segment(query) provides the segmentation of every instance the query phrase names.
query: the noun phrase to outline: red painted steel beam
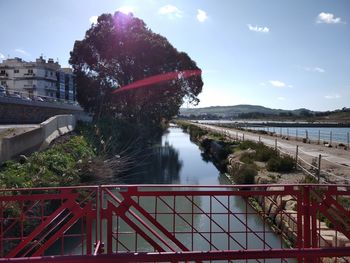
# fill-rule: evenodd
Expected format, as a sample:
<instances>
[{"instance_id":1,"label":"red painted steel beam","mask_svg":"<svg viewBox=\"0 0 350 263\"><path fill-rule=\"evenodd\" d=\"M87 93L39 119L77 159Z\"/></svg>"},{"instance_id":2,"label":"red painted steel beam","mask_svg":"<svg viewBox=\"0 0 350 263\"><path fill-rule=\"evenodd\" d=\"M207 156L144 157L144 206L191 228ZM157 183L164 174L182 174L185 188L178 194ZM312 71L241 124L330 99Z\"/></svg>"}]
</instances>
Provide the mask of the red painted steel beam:
<instances>
[{"instance_id":1,"label":"red painted steel beam","mask_svg":"<svg viewBox=\"0 0 350 263\"><path fill-rule=\"evenodd\" d=\"M133 196L137 197L138 196L240 196L244 197L259 196L264 196L285 195L294 195L298 192L296 191L288 191L284 190L278 191L269 191L263 190L259 191L253 190L231 191L220 191L222 190L214 191L198 191L194 189L186 191L183 190L167 191L168 190L162 191L157 190L153 191L139 191L132 195Z\"/></svg>"},{"instance_id":2,"label":"red painted steel beam","mask_svg":"<svg viewBox=\"0 0 350 263\"><path fill-rule=\"evenodd\" d=\"M0 259L0 263L4 262L25 263L40 263L44 262L63 263L78 263L82 262L86 263L99 262L97 263L131 262L159 262L182 261L207 260L232 260L255 259L267 259L296 258L311 257L315 258L326 257L335 257L350 256L350 248L321 248L311 249L282 249L260 250L227 251L210 251L204 252L200 251L186 252L166 252L160 253L156 252L146 253L124 253L95 255L77 256L63 256L41 257L24 258Z\"/></svg>"}]
</instances>

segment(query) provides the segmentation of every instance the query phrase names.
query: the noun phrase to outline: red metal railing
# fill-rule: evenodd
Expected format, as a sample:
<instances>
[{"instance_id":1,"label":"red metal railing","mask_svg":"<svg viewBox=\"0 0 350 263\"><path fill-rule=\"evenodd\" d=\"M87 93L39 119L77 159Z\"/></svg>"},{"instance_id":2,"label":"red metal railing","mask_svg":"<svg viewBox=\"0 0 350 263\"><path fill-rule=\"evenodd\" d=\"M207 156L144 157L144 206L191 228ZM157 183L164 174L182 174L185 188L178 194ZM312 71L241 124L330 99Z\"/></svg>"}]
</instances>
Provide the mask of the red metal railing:
<instances>
[{"instance_id":1,"label":"red metal railing","mask_svg":"<svg viewBox=\"0 0 350 263\"><path fill-rule=\"evenodd\" d=\"M291 262L325 262L325 257L334 262L350 262L350 188L346 185L296 185L206 186L146 185L119 185L109 186L23 189L0 190L0 261L16 258L16 262L33 261L44 262L48 260L60 262L77 262L86 261L111 262L140 261L191 261L224 260L231 262Z\"/></svg>"}]
</instances>

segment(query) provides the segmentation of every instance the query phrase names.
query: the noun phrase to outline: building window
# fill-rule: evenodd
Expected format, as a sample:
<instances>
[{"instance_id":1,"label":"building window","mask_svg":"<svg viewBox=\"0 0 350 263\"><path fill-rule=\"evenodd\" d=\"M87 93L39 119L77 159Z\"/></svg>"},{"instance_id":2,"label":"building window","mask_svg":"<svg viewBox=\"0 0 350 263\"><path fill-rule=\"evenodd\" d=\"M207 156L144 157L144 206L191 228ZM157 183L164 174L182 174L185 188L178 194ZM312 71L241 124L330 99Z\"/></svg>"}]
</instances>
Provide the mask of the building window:
<instances>
[{"instance_id":1,"label":"building window","mask_svg":"<svg viewBox=\"0 0 350 263\"><path fill-rule=\"evenodd\" d=\"M28 69L28 74L33 74L33 69Z\"/></svg>"},{"instance_id":2,"label":"building window","mask_svg":"<svg viewBox=\"0 0 350 263\"><path fill-rule=\"evenodd\" d=\"M6 81L1 81L1 85L6 85Z\"/></svg>"},{"instance_id":3,"label":"building window","mask_svg":"<svg viewBox=\"0 0 350 263\"><path fill-rule=\"evenodd\" d=\"M19 71L20 70L16 69L15 68L14 73L19 73Z\"/></svg>"},{"instance_id":4,"label":"building window","mask_svg":"<svg viewBox=\"0 0 350 263\"><path fill-rule=\"evenodd\" d=\"M6 73L5 70L1 70L0 73L2 75L4 75Z\"/></svg>"}]
</instances>

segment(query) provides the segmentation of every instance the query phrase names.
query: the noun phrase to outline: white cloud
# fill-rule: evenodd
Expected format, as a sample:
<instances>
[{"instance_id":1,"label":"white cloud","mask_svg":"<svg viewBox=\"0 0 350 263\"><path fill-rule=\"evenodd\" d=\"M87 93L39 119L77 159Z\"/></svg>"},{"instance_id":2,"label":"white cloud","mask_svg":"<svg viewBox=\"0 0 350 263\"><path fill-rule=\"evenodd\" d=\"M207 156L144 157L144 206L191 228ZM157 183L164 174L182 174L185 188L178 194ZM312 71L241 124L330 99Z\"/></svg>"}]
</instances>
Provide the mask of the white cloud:
<instances>
[{"instance_id":1,"label":"white cloud","mask_svg":"<svg viewBox=\"0 0 350 263\"><path fill-rule=\"evenodd\" d=\"M264 86L266 86L266 83L262 82L260 83L259 84L259 85Z\"/></svg>"},{"instance_id":2,"label":"white cloud","mask_svg":"<svg viewBox=\"0 0 350 263\"><path fill-rule=\"evenodd\" d=\"M250 24L247 25L250 31L258 32L263 33L269 33L270 29L268 27L262 26L263 27L257 26L253 26Z\"/></svg>"},{"instance_id":3,"label":"white cloud","mask_svg":"<svg viewBox=\"0 0 350 263\"><path fill-rule=\"evenodd\" d=\"M0 60L4 59L5 57L1 52L0 55Z\"/></svg>"},{"instance_id":4,"label":"white cloud","mask_svg":"<svg viewBox=\"0 0 350 263\"><path fill-rule=\"evenodd\" d=\"M324 98L327 99L337 99L341 98L341 95L337 94L334 94L330 95L325 95Z\"/></svg>"},{"instance_id":5,"label":"white cloud","mask_svg":"<svg viewBox=\"0 0 350 263\"><path fill-rule=\"evenodd\" d=\"M175 6L169 4L164 6L163 6L159 9L158 13L162 15L167 15L171 18L178 17L176 18L181 18L183 13L181 10L180 10Z\"/></svg>"},{"instance_id":6,"label":"white cloud","mask_svg":"<svg viewBox=\"0 0 350 263\"><path fill-rule=\"evenodd\" d=\"M135 7L131 6L122 6L120 7L116 10L125 14L134 13L135 11Z\"/></svg>"},{"instance_id":7,"label":"white cloud","mask_svg":"<svg viewBox=\"0 0 350 263\"><path fill-rule=\"evenodd\" d=\"M90 23L93 24L97 24L97 22L98 16L91 16L89 19Z\"/></svg>"},{"instance_id":8,"label":"white cloud","mask_svg":"<svg viewBox=\"0 0 350 263\"><path fill-rule=\"evenodd\" d=\"M22 55L26 56L30 56L29 52L28 52L25 50L20 48L16 48L15 50L14 48L14 51L21 54Z\"/></svg>"},{"instance_id":9,"label":"white cloud","mask_svg":"<svg viewBox=\"0 0 350 263\"><path fill-rule=\"evenodd\" d=\"M335 17L334 14L330 13L321 12L317 17L316 22L318 23L335 24L342 23L341 18L339 17Z\"/></svg>"},{"instance_id":10,"label":"white cloud","mask_svg":"<svg viewBox=\"0 0 350 263\"><path fill-rule=\"evenodd\" d=\"M282 88L287 86L284 82L277 80L270 80L269 83L273 86L278 88Z\"/></svg>"},{"instance_id":11,"label":"white cloud","mask_svg":"<svg viewBox=\"0 0 350 263\"><path fill-rule=\"evenodd\" d=\"M277 99L283 101L287 99L284 97L278 97Z\"/></svg>"},{"instance_id":12,"label":"white cloud","mask_svg":"<svg viewBox=\"0 0 350 263\"><path fill-rule=\"evenodd\" d=\"M198 21L201 22L203 22L207 20L208 18L207 13L204 11L200 9L198 9L197 12L197 16L196 16Z\"/></svg>"},{"instance_id":13,"label":"white cloud","mask_svg":"<svg viewBox=\"0 0 350 263\"><path fill-rule=\"evenodd\" d=\"M305 67L304 69L307 71L320 73L324 73L326 71L322 68L318 67Z\"/></svg>"}]
</instances>

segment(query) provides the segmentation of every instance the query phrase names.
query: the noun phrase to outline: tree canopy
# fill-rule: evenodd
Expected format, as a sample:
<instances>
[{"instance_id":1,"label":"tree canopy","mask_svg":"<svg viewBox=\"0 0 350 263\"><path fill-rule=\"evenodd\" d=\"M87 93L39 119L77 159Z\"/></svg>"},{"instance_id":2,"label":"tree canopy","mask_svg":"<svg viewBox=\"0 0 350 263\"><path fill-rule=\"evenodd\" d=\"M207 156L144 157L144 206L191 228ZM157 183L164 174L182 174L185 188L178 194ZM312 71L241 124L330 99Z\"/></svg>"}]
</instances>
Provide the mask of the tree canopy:
<instances>
[{"instance_id":1,"label":"tree canopy","mask_svg":"<svg viewBox=\"0 0 350 263\"><path fill-rule=\"evenodd\" d=\"M103 14L99 16L96 24L92 24L91 28L87 30L84 40L76 41L69 61L76 75L77 87L77 98L80 104L97 118L101 116L125 119L139 123L152 123L157 125L163 120L168 120L178 113L179 108L186 100L194 104L198 103L197 95L201 92L203 84L200 74L185 78L181 76L181 71L192 70L200 70L192 59L185 52L180 52L170 44L166 38L151 31L141 19L135 17L131 14L126 15L120 12L113 14ZM140 88L114 93L118 89L122 90L125 86L148 77L171 72L179 72L179 76L175 79L157 83L148 84Z\"/></svg>"}]
</instances>

